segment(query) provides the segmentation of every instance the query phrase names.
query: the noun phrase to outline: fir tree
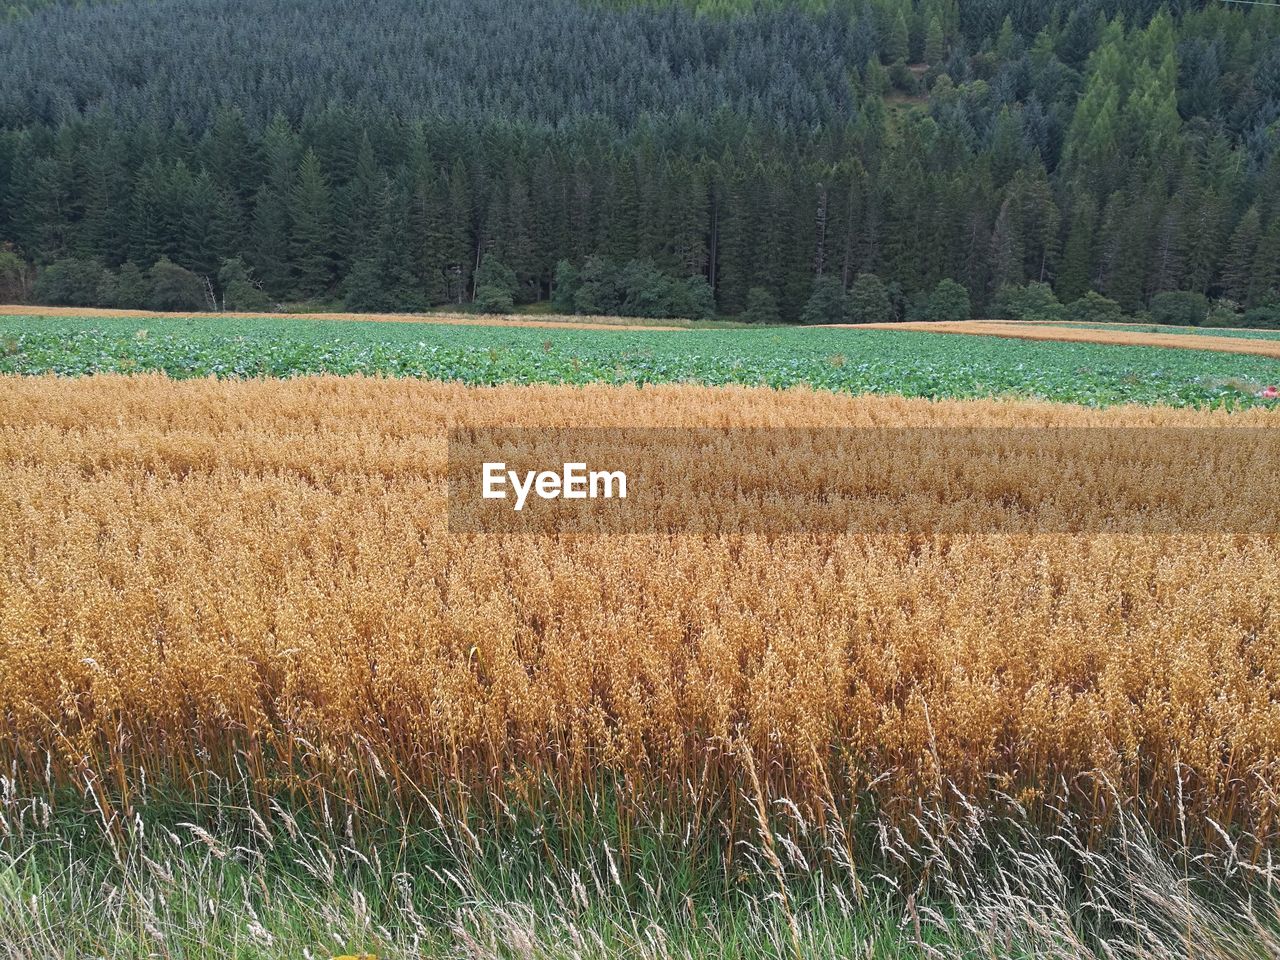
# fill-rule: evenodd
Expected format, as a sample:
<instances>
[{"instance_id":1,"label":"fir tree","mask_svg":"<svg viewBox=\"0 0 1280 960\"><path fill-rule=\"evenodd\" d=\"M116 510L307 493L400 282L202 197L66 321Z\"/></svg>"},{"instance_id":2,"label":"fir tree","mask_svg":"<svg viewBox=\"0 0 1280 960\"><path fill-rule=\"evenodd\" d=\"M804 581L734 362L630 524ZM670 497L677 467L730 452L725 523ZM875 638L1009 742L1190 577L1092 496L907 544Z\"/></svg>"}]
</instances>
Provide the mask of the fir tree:
<instances>
[{"instance_id":1,"label":"fir tree","mask_svg":"<svg viewBox=\"0 0 1280 960\"><path fill-rule=\"evenodd\" d=\"M303 155L290 201L291 246L296 277L296 290L303 298L317 298L325 294L333 280L333 262L332 245L333 235L331 195L328 182L313 151L309 149Z\"/></svg>"},{"instance_id":2,"label":"fir tree","mask_svg":"<svg viewBox=\"0 0 1280 960\"><path fill-rule=\"evenodd\" d=\"M924 61L931 65L939 64L945 59L946 53L945 40L940 20L935 16L930 19L926 36L923 53Z\"/></svg>"}]
</instances>

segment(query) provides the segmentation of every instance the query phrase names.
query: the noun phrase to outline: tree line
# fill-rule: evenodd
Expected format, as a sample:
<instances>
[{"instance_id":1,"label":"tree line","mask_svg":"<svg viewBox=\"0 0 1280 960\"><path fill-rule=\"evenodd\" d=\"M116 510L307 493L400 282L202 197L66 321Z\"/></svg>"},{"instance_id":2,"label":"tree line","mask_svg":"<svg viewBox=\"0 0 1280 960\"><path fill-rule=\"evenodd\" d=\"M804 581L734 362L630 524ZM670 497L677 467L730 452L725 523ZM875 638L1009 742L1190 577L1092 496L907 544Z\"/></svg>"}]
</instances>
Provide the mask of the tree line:
<instances>
[{"instance_id":1,"label":"tree line","mask_svg":"<svg viewBox=\"0 0 1280 960\"><path fill-rule=\"evenodd\" d=\"M15 78L0 95L0 294L150 305L155 264L192 274L183 289L212 304L344 301L354 309L412 309L477 300L493 310L548 299L580 312L672 311L788 321L949 316L1029 307L1046 290L1062 308L1099 296L1128 314L1150 312L1161 294L1198 296L1219 312L1266 308L1280 301L1280 18L1272 11L1091 2L1066 4L888 0L854 4L754 5L713 17L677 6L384 0L355 31L302 29L296 17L323 20L334 4L165 0L43 11L0 28L0 48ZM427 6L434 34L386 39ZM250 33L289 69L278 77L262 72ZM74 46L103 30L111 42ZM358 79L349 64L368 55Z\"/></svg>"}]
</instances>

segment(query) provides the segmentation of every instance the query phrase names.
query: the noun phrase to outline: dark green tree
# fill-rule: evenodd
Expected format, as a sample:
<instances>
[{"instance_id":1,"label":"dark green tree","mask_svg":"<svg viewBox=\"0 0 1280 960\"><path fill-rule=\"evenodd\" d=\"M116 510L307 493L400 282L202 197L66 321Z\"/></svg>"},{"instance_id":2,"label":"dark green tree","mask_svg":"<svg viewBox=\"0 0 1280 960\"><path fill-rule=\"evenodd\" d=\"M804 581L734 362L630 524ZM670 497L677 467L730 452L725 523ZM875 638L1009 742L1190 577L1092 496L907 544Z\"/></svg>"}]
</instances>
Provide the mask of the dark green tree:
<instances>
[{"instance_id":1,"label":"dark green tree","mask_svg":"<svg viewBox=\"0 0 1280 960\"><path fill-rule=\"evenodd\" d=\"M96 261L65 258L53 263L39 273L34 284L34 296L37 302L45 304L84 307L102 305L104 288L107 278L101 264Z\"/></svg>"},{"instance_id":2,"label":"dark green tree","mask_svg":"<svg viewBox=\"0 0 1280 960\"><path fill-rule=\"evenodd\" d=\"M941 24L938 18L935 16L930 19L927 30L923 53L924 61L932 66L943 62L946 56L945 38Z\"/></svg>"},{"instance_id":3,"label":"dark green tree","mask_svg":"<svg viewBox=\"0 0 1280 960\"><path fill-rule=\"evenodd\" d=\"M1124 312L1118 303L1091 290L1065 307L1065 318L1073 322L1096 323L1118 323L1124 320Z\"/></svg>"},{"instance_id":4,"label":"dark green tree","mask_svg":"<svg viewBox=\"0 0 1280 960\"><path fill-rule=\"evenodd\" d=\"M1025 285L1011 285L1000 288L992 304L992 313L997 317L1004 319L1036 321L1053 321L1065 319L1064 308L1048 284L1037 282L1033 282Z\"/></svg>"},{"instance_id":5,"label":"dark green tree","mask_svg":"<svg viewBox=\"0 0 1280 960\"><path fill-rule=\"evenodd\" d=\"M252 280L249 268L240 258L233 258L223 261L218 274L218 281L222 294L222 303L225 310L239 312L261 312L269 310L272 306L271 300L263 290Z\"/></svg>"},{"instance_id":6,"label":"dark green tree","mask_svg":"<svg viewBox=\"0 0 1280 960\"><path fill-rule=\"evenodd\" d=\"M116 272L107 274L101 298L104 306L125 309L146 309L149 305L151 297L151 280L133 261L126 261Z\"/></svg>"},{"instance_id":7,"label":"dark green tree","mask_svg":"<svg viewBox=\"0 0 1280 960\"><path fill-rule=\"evenodd\" d=\"M514 300L509 289L499 286L478 282L474 304L482 313L497 314L510 314L514 309Z\"/></svg>"},{"instance_id":8,"label":"dark green tree","mask_svg":"<svg viewBox=\"0 0 1280 960\"><path fill-rule=\"evenodd\" d=\"M303 155L290 197L291 249L296 279L294 288L300 296L311 299L321 297L329 290L334 278L332 200L328 182L313 151L308 149Z\"/></svg>"},{"instance_id":9,"label":"dark green tree","mask_svg":"<svg viewBox=\"0 0 1280 960\"><path fill-rule=\"evenodd\" d=\"M888 290L882 280L874 274L863 273L858 275L847 293L848 312L850 323L872 323L887 322L894 319L894 313Z\"/></svg>"},{"instance_id":10,"label":"dark green tree","mask_svg":"<svg viewBox=\"0 0 1280 960\"><path fill-rule=\"evenodd\" d=\"M156 310L177 312L209 309L213 306L210 302L209 295L211 289L204 280L185 268L175 264L166 258L162 258L153 265L149 273L151 284L149 307Z\"/></svg>"},{"instance_id":11,"label":"dark green tree","mask_svg":"<svg viewBox=\"0 0 1280 960\"><path fill-rule=\"evenodd\" d=\"M737 316L740 321L755 324L777 324L781 319L776 298L769 290L761 287L752 287L747 294L745 309Z\"/></svg>"},{"instance_id":12,"label":"dark green tree","mask_svg":"<svg viewBox=\"0 0 1280 960\"><path fill-rule=\"evenodd\" d=\"M849 302L842 285L837 278L827 276L817 278L813 283L812 293L805 305L801 318L803 324L809 325L846 323L849 319Z\"/></svg>"},{"instance_id":13,"label":"dark green tree","mask_svg":"<svg viewBox=\"0 0 1280 960\"><path fill-rule=\"evenodd\" d=\"M972 307L969 295L966 289L958 283L949 279L942 279L912 310L908 319L923 321L959 321L972 319Z\"/></svg>"},{"instance_id":14,"label":"dark green tree","mask_svg":"<svg viewBox=\"0 0 1280 960\"><path fill-rule=\"evenodd\" d=\"M1152 298L1149 310L1154 323L1181 326L1198 326L1204 322L1209 312L1209 302L1203 294L1182 291L1161 293Z\"/></svg>"},{"instance_id":15,"label":"dark green tree","mask_svg":"<svg viewBox=\"0 0 1280 960\"><path fill-rule=\"evenodd\" d=\"M1254 205L1242 217L1231 236L1223 269L1223 284L1228 297L1242 304L1250 302L1254 291L1253 269L1262 234L1260 213Z\"/></svg>"}]
</instances>

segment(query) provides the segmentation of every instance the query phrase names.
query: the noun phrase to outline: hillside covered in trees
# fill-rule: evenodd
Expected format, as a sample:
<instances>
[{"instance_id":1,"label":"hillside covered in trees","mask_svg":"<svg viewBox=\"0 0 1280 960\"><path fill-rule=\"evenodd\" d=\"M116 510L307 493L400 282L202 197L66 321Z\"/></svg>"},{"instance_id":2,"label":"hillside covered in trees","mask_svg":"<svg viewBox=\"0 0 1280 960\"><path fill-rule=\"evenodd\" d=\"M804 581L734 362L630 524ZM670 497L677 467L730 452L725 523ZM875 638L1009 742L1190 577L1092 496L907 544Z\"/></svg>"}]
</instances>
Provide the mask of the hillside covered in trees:
<instances>
[{"instance_id":1,"label":"hillside covered in trees","mask_svg":"<svg viewBox=\"0 0 1280 960\"><path fill-rule=\"evenodd\" d=\"M1149 0L812 0L798 4L707 0L674 3L558 0L381 0L361 4L295 0L130 0L85 6L15 4L0 29L0 298L94 305L263 309L281 301L344 302L352 309L411 309L476 300L491 310L548 299L577 312L739 316L756 320L879 319L997 313L1038 316L1075 302L1081 315L1150 311L1193 320L1280 305L1280 11L1215 3L1158 4Z\"/></svg>"}]
</instances>

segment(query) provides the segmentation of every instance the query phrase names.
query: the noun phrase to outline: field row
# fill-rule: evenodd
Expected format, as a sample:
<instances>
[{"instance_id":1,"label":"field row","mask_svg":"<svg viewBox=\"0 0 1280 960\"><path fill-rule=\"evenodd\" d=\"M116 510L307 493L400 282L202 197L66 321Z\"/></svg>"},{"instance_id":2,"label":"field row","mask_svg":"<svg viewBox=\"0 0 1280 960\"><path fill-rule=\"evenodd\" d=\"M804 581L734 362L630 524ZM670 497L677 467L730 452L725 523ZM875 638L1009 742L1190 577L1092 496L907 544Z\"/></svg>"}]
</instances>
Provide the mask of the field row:
<instances>
[{"instance_id":1,"label":"field row","mask_svg":"<svg viewBox=\"0 0 1280 960\"><path fill-rule=\"evenodd\" d=\"M245 764L262 791L308 795L317 784L355 800L372 780L408 803L468 784L470 797L535 802L549 783L563 799L615 775L633 804L656 797L690 823L725 817L729 831L750 830L750 813L722 805L743 782L742 749L755 756L764 790L815 811L873 794L882 813L906 827L922 793L948 783L976 798L999 788L1041 812L1060 800L1099 817L1116 802L1142 808L1158 830L1176 831L1180 812L1270 836L1280 794L1280 624L1274 602L1280 582L1275 540L1256 537L709 536L489 537L445 533L445 430L452 424L871 425L1266 426L1270 415L1140 409L1098 411L1008 402L937 404L901 399L696 387L478 388L405 380L326 378L223 383L146 378L0 378L0 744L23 775L81 782L86 763L125 805L140 780L181 784Z\"/></svg>"},{"instance_id":2,"label":"field row","mask_svg":"<svg viewBox=\"0 0 1280 960\"><path fill-rule=\"evenodd\" d=\"M1094 323L1063 321L1031 321L1034 325L1053 328L1120 331L1134 334L1184 337L1190 336L1194 340L1181 342L1199 343L1200 338L1211 337L1251 340L1280 341L1280 330L1259 328L1169 326L1152 324L1124 323Z\"/></svg>"},{"instance_id":3,"label":"field row","mask_svg":"<svg viewBox=\"0 0 1280 960\"><path fill-rule=\"evenodd\" d=\"M103 372L163 372L172 377L258 378L318 373L387 375L484 384L684 383L785 387L801 385L845 393L882 393L931 398L1025 397L1100 406L1127 403L1181 406L1257 406L1261 389L1280 382L1280 363L1270 357L1086 343L1023 342L1005 337L951 337L909 330L784 328L666 331L561 329L266 319L0 317L0 373L80 375Z\"/></svg>"},{"instance_id":4,"label":"field row","mask_svg":"<svg viewBox=\"0 0 1280 960\"><path fill-rule=\"evenodd\" d=\"M1255 336L1256 331L1219 331L1230 335L1214 335L1185 329L1164 333L1155 328L1106 324L1028 323L1013 321L971 320L955 322L884 324L867 325L877 329L1009 338L1041 342L1062 342L1178 349L1186 349L1280 358L1280 343L1265 336Z\"/></svg>"},{"instance_id":5,"label":"field row","mask_svg":"<svg viewBox=\"0 0 1280 960\"><path fill-rule=\"evenodd\" d=\"M429 313L390 313L314 312L305 311L274 315L273 319L379 323L398 323L440 325L493 326L542 329L637 329L671 331L690 328L690 321L674 321L668 322L611 316L574 316L551 314L494 315L478 313L433 312ZM0 316L23 316L89 320L116 319L157 319L155 311L131 309L66 307L23 304L19 305L0 305ZM263 314L236 312L232 311L159 315L215 323L224 323L229 320L264 320Z\"/></svg>"}]
</instances>

